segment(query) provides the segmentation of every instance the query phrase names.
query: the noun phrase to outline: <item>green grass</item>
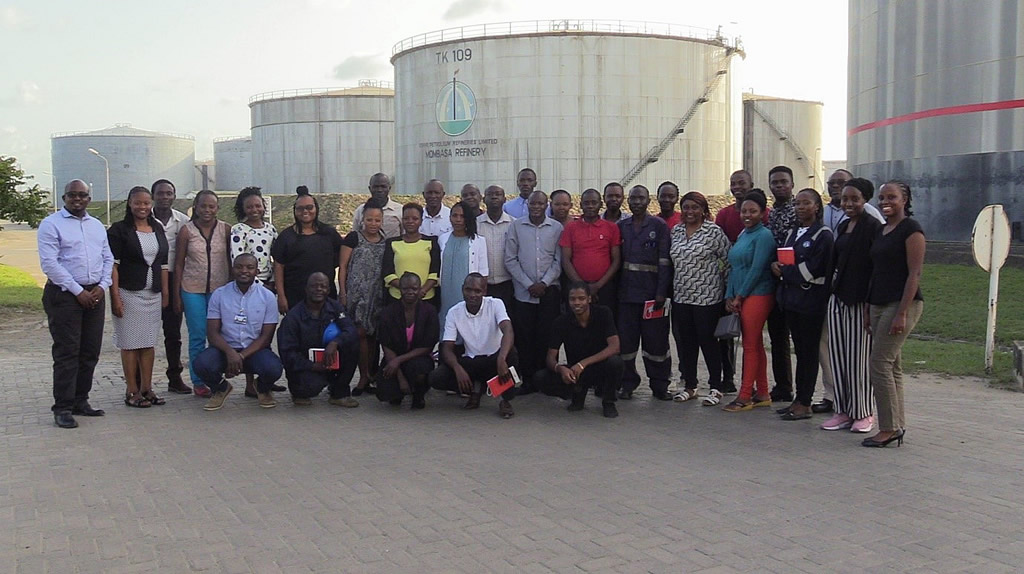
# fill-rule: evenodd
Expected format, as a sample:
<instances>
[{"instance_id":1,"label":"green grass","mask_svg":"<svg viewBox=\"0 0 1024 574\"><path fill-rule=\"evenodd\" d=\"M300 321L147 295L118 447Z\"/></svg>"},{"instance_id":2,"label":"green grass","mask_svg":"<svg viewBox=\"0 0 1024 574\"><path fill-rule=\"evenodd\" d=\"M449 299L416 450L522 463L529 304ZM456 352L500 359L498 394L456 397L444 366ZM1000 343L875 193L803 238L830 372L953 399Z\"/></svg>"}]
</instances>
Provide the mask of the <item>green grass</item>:
<instances>
[{"instance_id":1,"label":"green grass","mask_svg":"<svg viewBox=\"0 0 1024 574\"><path fill-rule=\"evenodd\" d=\"M923 315L915 329L915 333L935 336L947 340L960 340L984 344L985 336L989 275L977 267L945 264L926 264L923 271L922 292L925 300ZM1003 268L1000 274L1000 295L998 300L996 338L997 345L1009 345L1015 340L1024 340L1024 299L1018 295L1024 291L1024 269Z\"/></svg>"},{"instance_id":2,"label":"green grass","mask_svg":"<svg viewBox=\"0 0 1024 574\"><path fill-rule=\"evenodd\" d=\"M12 308L42 310L41 300L42 290L28 273L8 265L0 264L0 308Z\"/></svg>"},{"instance_id":3,"label":"green grass","mask_svg":"<svg viewBox=\"0 0 1024 574\"><path fill-rule=\"evenodd\" d=\"M904 371L910 373L935 372L957 377L969 376L974 377L991 378L993 383L1002 384L1010 384L1014 380L1012 352L995 352L993 359L993 371L990 376L984 372L984 346L972 343L962 343L909 339L903 347L902 362Z\"/></svg>"}]
</instances>

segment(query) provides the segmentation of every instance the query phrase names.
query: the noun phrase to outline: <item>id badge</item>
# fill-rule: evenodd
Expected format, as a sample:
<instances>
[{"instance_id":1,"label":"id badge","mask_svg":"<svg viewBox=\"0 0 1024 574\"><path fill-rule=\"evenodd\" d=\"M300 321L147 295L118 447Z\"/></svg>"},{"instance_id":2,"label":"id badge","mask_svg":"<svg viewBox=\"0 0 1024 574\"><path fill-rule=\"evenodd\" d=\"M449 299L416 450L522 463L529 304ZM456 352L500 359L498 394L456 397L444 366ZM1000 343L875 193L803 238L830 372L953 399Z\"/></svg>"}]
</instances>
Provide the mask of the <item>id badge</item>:
<instances>
[{"instance_id":1,"label":"id badge","mask_svg":"<svg viewBox=\"0 0 1024 574\"><path fill-rule=\"evenodd\" d=\"M243 325L247 324L247 318L245 314L239 313L234 316L234 322L237 324Z\"/></svg>"}]
</instances>

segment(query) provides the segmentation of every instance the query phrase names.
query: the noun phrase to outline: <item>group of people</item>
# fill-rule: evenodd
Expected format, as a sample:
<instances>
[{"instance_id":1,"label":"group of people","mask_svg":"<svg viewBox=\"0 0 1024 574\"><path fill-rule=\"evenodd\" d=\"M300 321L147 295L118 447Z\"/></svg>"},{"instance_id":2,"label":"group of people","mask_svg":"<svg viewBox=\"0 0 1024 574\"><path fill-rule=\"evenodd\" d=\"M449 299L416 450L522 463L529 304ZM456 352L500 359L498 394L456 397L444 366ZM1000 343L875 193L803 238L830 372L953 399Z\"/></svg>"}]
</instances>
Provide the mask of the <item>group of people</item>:
<instances>
[{"instance_id":1,"label":"group of people","mask_svg":"<svg viewBox=\"0 0 1024 574\"><path fill-rule=\"evenodd\" d=\"M344 237L320 220L317 200L301 185L293 205L294 223L280 232L267 220L260 188L242 189L235 202L236 225L218 220L217 194L205 189L194 196L191 217L172 208L176 188L166 179L129 191L125 217L107 230L87 212L89 188L78 179L66 185L63 209L45 219L38 232L41 265L48 278L43 299L53 337L55 423L68 429L78 425L72 415L101 416L87 401L102 338L105 299L108 294L126 383L125 405L141 409L165 403L153 388L154 349L162 326L168 365L168 391L207 398L205 410L221 409L237 375L246 375L246 393L266 409L276 406L275 392L287 391L300 407L327 388L330 404L355 408L364 392L397 406L409 395L413 409L422 409L430 387L466 397L464 409L478 409L485 394L496 397L500 416L513 417L512 398L538 391L569 400L569 411L581 410L592 387L606 417L617 417L616 400L629 400L642 382L635 362L639 352L655 399L717 406L728 394L738 393L723 409L731 413L788 401L778 412L783 420L804 420L816 412L833 413L822 429L870 432L878 404L878 434L863 441L866 447L901 443L905 433L899 348L922 313L919 283L924 251L924 233L911 216L909 185L890 181L879 189L879 210L870 205L874 184L840 169L829 178L829 204L812 188L793 194L792 170L780 165L768 173L773 206L744 169L729 178L734 201L712 220L708 200L697 190L682 194L672 181L657 188L658 215L651 215L649 189L612 183L579 194L580 217L571 217L572 197L567 190L539 191L537 173L527 167L517 174L518 197L508 202L502 186L463 185L458 202L447 208L443 181L430 180L423 186L423 203L400 204L390 198L391 178L379 173L369 179L370 199L353 213L352 231ZM738 391L733 340L715 332L731 315L741 325L743 357ZM677 345L681 384L671 393L670 333ZM187 324L190 385L182 379L181 319ZM763 329L768 324L775 386L769 391ZM710 390L698 398L698 356L704 355ZM824 400L811 404L820 364L825 388ZM795 378L790 368L790 337L796 354Z\"/></svg>"}]
</instances>

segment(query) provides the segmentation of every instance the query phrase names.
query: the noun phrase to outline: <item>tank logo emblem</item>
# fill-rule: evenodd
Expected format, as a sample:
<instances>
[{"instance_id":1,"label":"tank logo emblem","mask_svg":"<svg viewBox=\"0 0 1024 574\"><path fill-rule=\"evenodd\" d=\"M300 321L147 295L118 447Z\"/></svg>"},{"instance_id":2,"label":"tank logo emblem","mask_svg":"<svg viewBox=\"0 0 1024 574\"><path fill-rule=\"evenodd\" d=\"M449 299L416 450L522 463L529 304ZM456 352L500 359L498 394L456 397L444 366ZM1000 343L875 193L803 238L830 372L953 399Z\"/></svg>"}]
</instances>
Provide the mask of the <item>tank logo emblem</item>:
<instances>
[{"instance_id":1,"label":"tank logo emblem","mask_svg":"<svg viewBox=\"0 0 1024 574\"><path fill-rule=\"evenodd\" d=\"M458 136L464 133L472 126L477 110L477 104L475 95L469 86L453 79L442 87L438 95L436 103L436 119L439 127L447 136Z\"/></svg>"}]
</instances>

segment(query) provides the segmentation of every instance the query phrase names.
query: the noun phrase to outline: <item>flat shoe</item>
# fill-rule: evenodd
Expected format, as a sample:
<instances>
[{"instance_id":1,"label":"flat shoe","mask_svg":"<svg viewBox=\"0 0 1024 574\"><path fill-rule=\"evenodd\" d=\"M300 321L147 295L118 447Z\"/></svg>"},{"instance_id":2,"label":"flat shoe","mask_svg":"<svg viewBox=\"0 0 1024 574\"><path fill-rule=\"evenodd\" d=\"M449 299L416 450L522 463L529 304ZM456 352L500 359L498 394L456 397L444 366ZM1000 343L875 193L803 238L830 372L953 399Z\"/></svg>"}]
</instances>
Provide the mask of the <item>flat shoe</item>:
<instances>
[{"instance_id":1,"label":"flat shoe","mask_svg":"<svg viewBox=\"0 0 1024 574\"><path fill-rule=\"evenodd\" d=\"M786 421L791 421L811 419L814 415L810 412L802 413L798 413L790 411L780 416L780 419Z\"/></svg>"}]
</instances>

